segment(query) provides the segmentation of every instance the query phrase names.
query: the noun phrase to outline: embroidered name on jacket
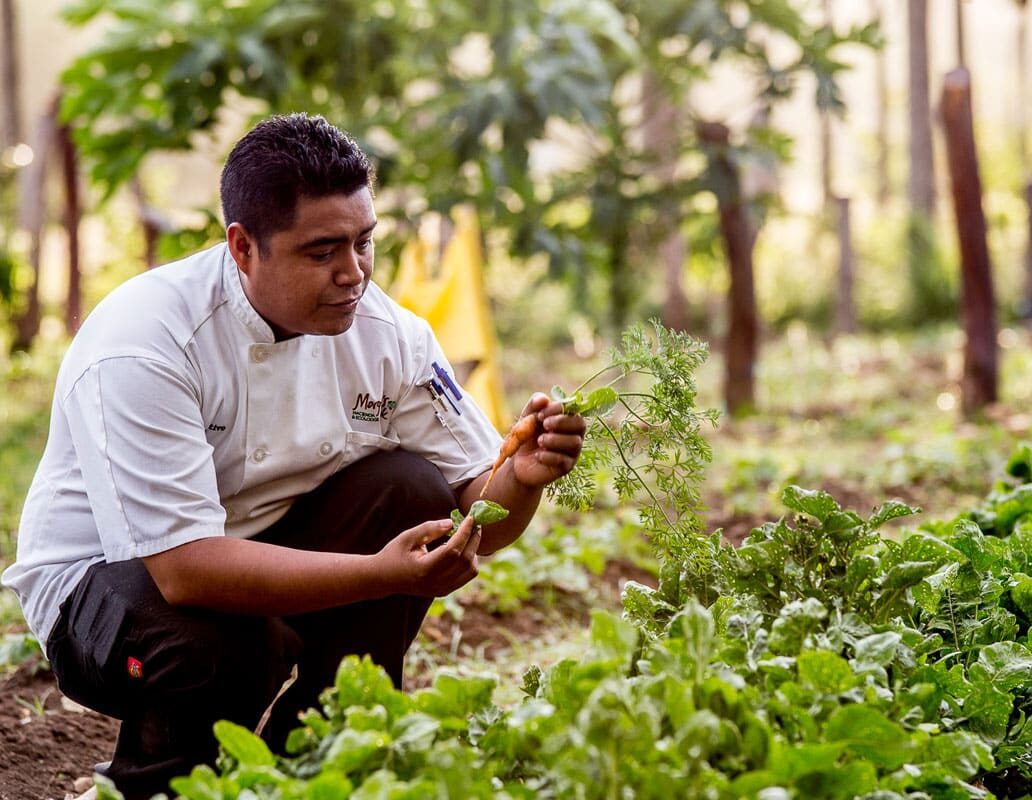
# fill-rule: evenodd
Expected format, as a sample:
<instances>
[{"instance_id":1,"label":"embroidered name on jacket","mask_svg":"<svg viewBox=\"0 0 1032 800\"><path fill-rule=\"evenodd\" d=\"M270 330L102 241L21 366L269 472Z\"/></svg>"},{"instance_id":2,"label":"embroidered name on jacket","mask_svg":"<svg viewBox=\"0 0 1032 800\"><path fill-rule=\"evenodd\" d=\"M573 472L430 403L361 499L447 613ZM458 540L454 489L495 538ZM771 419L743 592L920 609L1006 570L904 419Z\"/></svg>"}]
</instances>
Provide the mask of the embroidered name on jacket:
<instances>
[{"instance_id":1,"label":"embroidered name on jacket","mask_svg":"<svg viewBox=\"0 0 1032 800\"><path fill-rule=\"evenodd\" d=\"M385 395L381 398L375 399L368 393L357 394L351 414L351 419L359 421L374 422L387 418L390 413L396 406L396 402Z\"/></svg>"}]
</instances>

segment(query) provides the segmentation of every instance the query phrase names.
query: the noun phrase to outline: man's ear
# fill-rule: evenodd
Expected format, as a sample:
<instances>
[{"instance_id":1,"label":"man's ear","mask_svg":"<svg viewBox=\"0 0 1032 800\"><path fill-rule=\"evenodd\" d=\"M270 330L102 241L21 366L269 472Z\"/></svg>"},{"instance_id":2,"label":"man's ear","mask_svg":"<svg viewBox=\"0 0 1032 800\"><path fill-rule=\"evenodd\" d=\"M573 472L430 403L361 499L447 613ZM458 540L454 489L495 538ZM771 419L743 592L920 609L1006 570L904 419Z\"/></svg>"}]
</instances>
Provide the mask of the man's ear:
<instances>
[{"instance_id":1,"label":"man's ear","mask_svg":"<svg viewBox=\"0 0 1032 800\"><path fill-rule=\"evenodd\" d=\"M254 239L239 222L234 222L229 225L226 231L226 238L230 253L240 270L246 274L250 271L254 252L257 248L257 244Z\"/></svg>"}]
</instances>

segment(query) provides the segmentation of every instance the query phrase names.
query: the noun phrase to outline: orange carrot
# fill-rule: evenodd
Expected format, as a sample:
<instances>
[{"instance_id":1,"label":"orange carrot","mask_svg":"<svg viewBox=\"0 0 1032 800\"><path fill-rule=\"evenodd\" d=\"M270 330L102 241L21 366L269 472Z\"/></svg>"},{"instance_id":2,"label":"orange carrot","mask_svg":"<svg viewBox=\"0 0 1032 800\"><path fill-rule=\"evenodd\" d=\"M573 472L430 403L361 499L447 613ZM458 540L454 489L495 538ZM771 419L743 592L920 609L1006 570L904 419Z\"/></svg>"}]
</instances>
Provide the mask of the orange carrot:
<instances>
[{"instance_id":1,"label":"orange carrot","mask_svg":"<svg viewBox=\"0 0 1032 800\"><path fill-rule=\"evenodd\" d=\"M533 438L537 430L537 419L536 414L532 413L520 418L512 427L502 443L497 457L481 492L479 497L483 496L495 474L505 461L516 453L522 445Z\"/></svg>"}]
</instances>

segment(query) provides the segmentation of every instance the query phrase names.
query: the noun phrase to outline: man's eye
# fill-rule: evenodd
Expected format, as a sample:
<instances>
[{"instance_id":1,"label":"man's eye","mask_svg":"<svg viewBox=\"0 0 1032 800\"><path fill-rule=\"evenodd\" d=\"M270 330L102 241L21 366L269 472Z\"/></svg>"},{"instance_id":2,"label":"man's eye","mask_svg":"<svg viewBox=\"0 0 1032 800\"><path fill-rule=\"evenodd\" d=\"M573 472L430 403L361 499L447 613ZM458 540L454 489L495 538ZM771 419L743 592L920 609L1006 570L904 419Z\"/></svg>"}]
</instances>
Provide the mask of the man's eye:
<instances>
[{"instance_id":1,"label":"man's eye","mask_svg":"<svg viewBox=\"0 0 1032 800\"><path fill-rule=\"evenodd\" d=\"M356 243L356 250L363 253L370 249L372 245L372 241L368 239L364 240L361 240Z\"/></svg>"},{"instance_id":2,"label":"man's eye","mask_svg":"<svg viewBox=\"0 0 1032 800\"><path fill-rule=\"evenodd\" d=\"M333 250L324 251L316 252L311 253L311 258L318 262L324 262L329 261L333 254Z\"/></svg>"}]
</instances>

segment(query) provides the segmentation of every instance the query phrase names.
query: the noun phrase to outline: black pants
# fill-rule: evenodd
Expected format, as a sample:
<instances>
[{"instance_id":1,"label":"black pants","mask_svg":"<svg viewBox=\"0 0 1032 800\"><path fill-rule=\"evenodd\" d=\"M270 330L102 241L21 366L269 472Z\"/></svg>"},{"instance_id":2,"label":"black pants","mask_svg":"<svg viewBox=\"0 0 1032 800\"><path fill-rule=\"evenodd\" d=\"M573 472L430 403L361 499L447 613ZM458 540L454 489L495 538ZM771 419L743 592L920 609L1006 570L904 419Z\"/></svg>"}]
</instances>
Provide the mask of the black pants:
<instances>
[{"instance_id":1,"label":"black pants","mask_svg":"<svg viewBox=\"0 0 1032 800\"><path fill-rule=\"evenodd\" d=\"M297 713L318 704L318 694L333 683L340 660L347 654L368 654L389 673L396 686L401 687L404 655L419 630L431 599L397 595L307 614L278 618L229 614L166 604L141 560L93 565L64 605L47 647L60 690L75 701L122 721L112 761L106 772L128 799L147 798L168 788L168 781L199 763L213 763L218 750L211 728L218 719L228 719L253 729L296 663L299 678L277 703L263 735L274 749L281 748L289 729L297 726ZM412 454L396 451L375 454L341 471L295 504L286 516L254 539L300 549L373 554L400 532L430 519L446 518L457 501L437 467Z\"/></svg>"}]
</instances>

